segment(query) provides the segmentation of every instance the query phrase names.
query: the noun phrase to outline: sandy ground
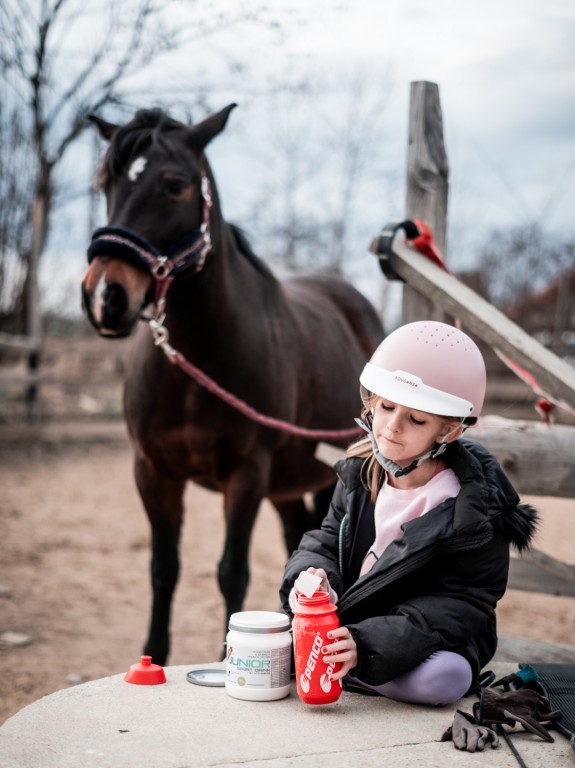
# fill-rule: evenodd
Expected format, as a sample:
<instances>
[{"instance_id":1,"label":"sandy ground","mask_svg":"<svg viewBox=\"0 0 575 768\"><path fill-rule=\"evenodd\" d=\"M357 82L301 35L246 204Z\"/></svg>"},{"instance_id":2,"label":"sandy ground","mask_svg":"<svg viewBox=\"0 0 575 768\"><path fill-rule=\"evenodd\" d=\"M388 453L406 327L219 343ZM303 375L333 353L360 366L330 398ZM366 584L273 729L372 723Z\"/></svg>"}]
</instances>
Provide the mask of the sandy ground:
<instances>
[{"instance_id":1,"label":"sandy ground","mask_svg":"<svg viewBox=\"0 0 575 768\"><path fill-rule=\"evenodd\" d=\"M130 448L123 440L104 444L82 443L56 447L0 445L0 722L40 697L67 686L121 672L139 660L147 625L150 599L148 526L132 480ZM216 581L216 566L223 540L223 518L219 496L190 486L187 492L187 513L182 544L182 574L174 605L171 665L218 660L224 633L224 612ZM575 599L508 590L498 609L500 634L548 642L575 645ZM265 503L259 516L252 545L252 579L245 609L276 610L279 606L277 591L285 557L278 521L272 509ZM545 521L536 541L538 548L558 558L572 562L575 525L572 500L537 499Z\"/></svg>"}]
</instances>

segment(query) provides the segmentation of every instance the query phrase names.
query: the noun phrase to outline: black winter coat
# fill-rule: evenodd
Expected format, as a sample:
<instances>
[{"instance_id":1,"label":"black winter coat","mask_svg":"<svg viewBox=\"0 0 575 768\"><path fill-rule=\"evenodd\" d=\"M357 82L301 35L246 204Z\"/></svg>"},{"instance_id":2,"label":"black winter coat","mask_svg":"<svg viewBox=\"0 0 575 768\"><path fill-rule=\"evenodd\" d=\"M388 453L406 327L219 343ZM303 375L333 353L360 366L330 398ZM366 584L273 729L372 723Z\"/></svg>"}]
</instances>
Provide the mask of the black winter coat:
<instances>
[{"instance_id":1,"label":"black winter coat","mask_svg":"<svg viewBox=\"0 0 575 768\"><path fill-rule=\"evenodd\" d=\"M366 683L374 685L383 684L408 671L438 650L449 650L463 655L472 666L475 687L480 670L493 658L497 644L495 606L505 592L508 576L510 543L520 551L528 547L537 524L537 513L529 505L519 504L518 496L494 457L476 441L458 440L449 445L441 458L457 475L462 488L456 499L447 500L421 517L404 524L403 537L390 544L370 571L360 578L360 566L375 538L374 505L361 479L362 459L354 458L339 462L336 467L339 478L330 507L320 529L306 533L287 563L280 594L285 611L291 616L288 595L300 572L311 566L325 569L331 585L338 595L338 615L341 624L349 628L357 645L359 662L351 673Z\"/></svg>"}]
</instances>

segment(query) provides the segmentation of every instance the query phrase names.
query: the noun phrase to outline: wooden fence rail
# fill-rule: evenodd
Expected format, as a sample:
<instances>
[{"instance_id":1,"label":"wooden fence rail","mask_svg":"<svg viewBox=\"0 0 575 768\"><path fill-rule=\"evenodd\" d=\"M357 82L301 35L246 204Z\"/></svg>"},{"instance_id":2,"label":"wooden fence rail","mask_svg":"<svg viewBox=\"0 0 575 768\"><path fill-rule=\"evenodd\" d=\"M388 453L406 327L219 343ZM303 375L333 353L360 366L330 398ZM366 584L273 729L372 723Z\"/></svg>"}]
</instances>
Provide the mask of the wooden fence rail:
<instances>
[{"instance_id":1,"label":"wooden fence rail","mask_svg":"<svg viewBox=\"0 0 575 768\"><path fill-rule=\"evenodd\" d=\"M385 263L386 272L392 273L439 306L450 315L460 319L466 327L490 346L499 350L524 368L536 378L542 389L553 398L563 401L575 412L575 369L543 346L473 290L439 267L428 258L407 244L400 231L385 230L373 240L369 249Z\"/></svg>"}]
</instances>

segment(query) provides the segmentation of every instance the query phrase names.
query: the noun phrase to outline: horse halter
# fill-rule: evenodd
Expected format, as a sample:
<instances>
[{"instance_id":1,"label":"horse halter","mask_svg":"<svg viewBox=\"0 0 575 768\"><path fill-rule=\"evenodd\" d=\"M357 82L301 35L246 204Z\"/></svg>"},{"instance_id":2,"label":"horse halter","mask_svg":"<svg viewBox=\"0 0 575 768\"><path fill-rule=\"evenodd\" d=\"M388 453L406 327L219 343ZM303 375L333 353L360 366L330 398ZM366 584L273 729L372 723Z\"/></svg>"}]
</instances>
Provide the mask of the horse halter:
<instances>
[{"instance_id":1,"label":"horse halter","mask_svg":"<svg viewBox=\"0 0 575 768\"><path fill-rule=\"evenodd\" d=\"M169 248L164 255L153 245L143 237L126 227L107 226L95 230L87 254L89 264L98 256L109 256L126 262L152 275L155 285L154 305L155 309L152 320L157 321L162 325L167 292L172 282L178 275L192 270L195 274L202 270L207 256L212 248L209 223L210 209L213 203L210 185L208 178L203 172L201 178L202 222L200 227Z\"/></svg>"},{"instance_id":2,"label":"horse halter","mask_svg":"<svg viewBox=\"0 0 575 768\"><path fill-rule=\"evenodd\" d=\"M94 232L87 254L89 264L98 256L110 256L126 262L152 275L155 285L154 311L151 316L142 315L141 319L148 322L155 346L161 348L169 362L177 366L188 375L195 379L199 384L250 419L271 428L279 429L306 439L324 440L335 439L351 439L358 436L358 429L328 430L319 430L296 426L283 420L261 414L247 403L234 396L189 361L169 343L169 333L164 324L166 297L169 288L176 276L191 269L195 274L202 270L206 257L212 248L209 224L210 209L213 203L208 176L202 173L201 181L202 213L202 223L199 229L189 235L162 254L144 238L126 227L102 227Z\"/></svg>"}]
</instances>

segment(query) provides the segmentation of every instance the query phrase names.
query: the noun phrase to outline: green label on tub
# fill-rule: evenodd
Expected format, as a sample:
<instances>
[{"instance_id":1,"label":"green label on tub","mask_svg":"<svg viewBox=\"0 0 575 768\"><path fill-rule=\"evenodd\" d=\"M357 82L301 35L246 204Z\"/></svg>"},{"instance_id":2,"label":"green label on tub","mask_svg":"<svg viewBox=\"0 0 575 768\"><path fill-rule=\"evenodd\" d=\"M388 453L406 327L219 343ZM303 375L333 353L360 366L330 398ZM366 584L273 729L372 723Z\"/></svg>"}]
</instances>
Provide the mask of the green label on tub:
<instances>
[{"instance_id":1,"label":"green label on tub","mask_svg":"<svg viewBox=\"0 0 575 768\"><path fill-rule=\"evenodd\" d=\"M236 667L237 669L256 670L263 670L268 671L272 662L269 658L265 659L255 658L245 658L232 656L229 662L231 667Z\"/></svg>"},{"instance_id":2,"label":"green label on tub","mask_svg":"<svg viewBox=\"0 0 575 768\"><path fill-rule=\"evenodd\" d=\"M264 650L256 650L245 647L229 646L227 658L227 681L238 686L250 688L274 688L286 686L290 681L290 647Z\"/></svg>"}]
</instances>

